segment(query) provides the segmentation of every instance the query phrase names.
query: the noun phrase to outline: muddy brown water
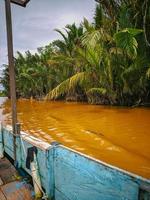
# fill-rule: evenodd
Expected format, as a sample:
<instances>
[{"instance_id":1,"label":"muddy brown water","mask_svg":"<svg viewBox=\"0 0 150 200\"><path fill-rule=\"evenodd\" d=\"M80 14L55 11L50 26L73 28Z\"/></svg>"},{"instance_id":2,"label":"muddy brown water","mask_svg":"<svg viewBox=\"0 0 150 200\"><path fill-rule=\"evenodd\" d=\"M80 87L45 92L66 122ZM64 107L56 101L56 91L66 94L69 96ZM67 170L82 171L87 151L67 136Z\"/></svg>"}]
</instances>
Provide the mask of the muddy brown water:
<instances>
[{"instance_id":1,"label":"muddy brown water","mask_svg":"<svg viewBox=\"0 0 150 200\"><path fill-rule=\"evenodd\" d=\"M128 108L105 106L97 106L78 103L52 102L47 102L24 100L22 99L17 102L18 110L18 118L22 125L22 130L23 130L50 143L54 141L57 141L65 145L95 158L142 176L146 178L150 178L150 108ZM5 98L0 98L0 120L6 123L11 123L10 108L10 101Z\"/></svg>"}]
</instances>

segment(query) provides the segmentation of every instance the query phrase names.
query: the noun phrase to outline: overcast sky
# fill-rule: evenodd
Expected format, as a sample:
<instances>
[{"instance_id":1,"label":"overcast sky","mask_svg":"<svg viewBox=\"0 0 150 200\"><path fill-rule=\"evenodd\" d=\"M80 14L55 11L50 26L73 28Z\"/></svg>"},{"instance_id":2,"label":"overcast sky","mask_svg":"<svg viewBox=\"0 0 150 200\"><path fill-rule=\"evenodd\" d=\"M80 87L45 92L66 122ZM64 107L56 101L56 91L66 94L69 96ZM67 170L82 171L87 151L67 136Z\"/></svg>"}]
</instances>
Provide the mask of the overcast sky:
<instances>
[{"instance_id":1,"label":"overcast sky","mask_svg":"<svg viewBox=\"0 0 150 200\"><path fill-rule=\"evenodd\" d=\"M85 17L92 22L94 13L95 5L95 0L31 0L29 4L24 8L14 5L12 7L13 28L14 38L14 52L19 51L23 52L28 50L35 51L37 47L43 46L47 44L51 41L60 37L54 30L56 28L63 28L67 24L74 23L78 24L82 21L83 17ZM5 64L7 59L6 36L5 17L5 13L4 0L0 0L0 65L5 62Z\"/></svg>"}]
</instances>

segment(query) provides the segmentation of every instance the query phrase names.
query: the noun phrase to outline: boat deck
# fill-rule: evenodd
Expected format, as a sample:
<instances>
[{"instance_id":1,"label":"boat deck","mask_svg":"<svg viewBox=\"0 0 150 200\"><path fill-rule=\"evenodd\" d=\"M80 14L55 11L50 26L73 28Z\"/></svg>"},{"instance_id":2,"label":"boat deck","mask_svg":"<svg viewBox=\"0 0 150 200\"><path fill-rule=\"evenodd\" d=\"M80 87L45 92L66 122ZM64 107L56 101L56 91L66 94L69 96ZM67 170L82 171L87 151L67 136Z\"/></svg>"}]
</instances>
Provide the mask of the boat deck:
<instances>
[{"instance_id":1,"label":"boat deck","mask_svg":"<svg viewBox=\"0 0 150 200\"><path fill-rule=\"evenodd\" d=\"M21 180L21 179L17 171L13 165L10 162L7 158L2 158L4 159L0 159L0 200L32 200L32 189L30 185Z\"/></svg>"}]
</instances>

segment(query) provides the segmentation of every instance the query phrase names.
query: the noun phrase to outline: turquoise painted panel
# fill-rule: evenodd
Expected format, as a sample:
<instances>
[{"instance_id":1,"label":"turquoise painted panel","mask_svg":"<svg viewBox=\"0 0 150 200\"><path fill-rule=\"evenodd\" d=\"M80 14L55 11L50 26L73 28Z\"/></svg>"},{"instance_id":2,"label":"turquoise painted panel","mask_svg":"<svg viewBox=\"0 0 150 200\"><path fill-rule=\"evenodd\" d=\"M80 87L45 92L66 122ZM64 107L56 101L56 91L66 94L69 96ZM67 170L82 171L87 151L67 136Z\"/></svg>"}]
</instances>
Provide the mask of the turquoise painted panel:
<instances>
[{"instance_id":1,"label":"turquoise painted panel","mask_svg":"<svg viewBox=\"0 0 150 200\"><path fill-rule=\"evenodd\" d=\"M93 161L80 155L61 147L58 147L56 151L55 158L55 166L54 164L55 172L55 193L57 190L60 192L68 199L73 200L88 200L86 199L95 200L138 200L139 187L137 183L132 180L127 176L113 169L113 170L100 164Z\"/></svg>"},{"instance_id":2,"label":"turquoise painted panel","mask_svg":"<svg viewBox=\"0 0 150 200\"><path fill-rule=\"evenodd\" d=\"M3 135L4 147L8 147L9 149L13 151L13 135L9 133L11 132L7 131L9 130L3 129Z\"/></svg>"},{"instance_id":3,"label":"turquoise painted panel","mask_svg":"<svg viewBox=\"0 0 150 200\"><path fill-rule=\"evenodd\" d=\"M59 191L55 188L55 199L60 200L72 200L67 198L69 197L64 196L64 194ZM87 200L88 200L88 199L87 198Z\"/></svg>"},{"instance_id":4,"label":"turquoise painted panel","mask_svg":"<svg viewBox=\"0 0 150 200\"><path fill-rule=\"evenodd\" d=\"M11 132L9 131L8 130L3 128L2 130L3 136L4 147L4 151L12 158L14 158L14 154L13 151L14 153L13 146L13 135L9 133Z\"/></svg>"}]
</instances>

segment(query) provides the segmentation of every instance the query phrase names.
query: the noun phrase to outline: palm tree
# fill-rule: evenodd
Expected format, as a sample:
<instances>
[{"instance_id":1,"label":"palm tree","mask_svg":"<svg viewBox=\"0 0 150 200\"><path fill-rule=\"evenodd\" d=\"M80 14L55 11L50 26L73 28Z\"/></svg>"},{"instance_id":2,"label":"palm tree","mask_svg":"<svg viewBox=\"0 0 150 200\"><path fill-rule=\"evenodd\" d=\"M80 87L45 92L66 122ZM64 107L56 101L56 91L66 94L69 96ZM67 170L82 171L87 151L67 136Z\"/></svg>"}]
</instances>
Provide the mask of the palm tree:
<instances>
[{"instance_id":1,"label":"palm tree","mask_svg":"<svg viewBox=\"0 0 150 200\"><path fill-rule=\"evenodd\" d=\"M108 104L131 105L149 101L150 93L150 64L149 51L150 53L149 42L150 38L147 26L150 22L149 7L149 1L147 0L142 1L126 0L96 0L98 3L96 9L93 23L90 23L86 18L78 27L75 24L67 25L63 31L58 29L55 30L62 36L62 39L56 40L44 47L38 48L37 53L33 54L29 51L24 54L18 53L15 60L17 80L17 90L18 96L28 97L33 96L36 98L46 95L46 99L86 100L90 103L99 104ZM2 81L8 93L8 68L6 67Z\"/></svg>"},{"instance_id":2,"label":"palm tree","mask_svg":"<svg viewBox=\"0 0 150 200\"><path fill-rule=\"evenodd\" d=\"M74 47L77 46L79 46L81 42L81 39L80 41L82 34L83 36L83 28L81 24L78 28L75 24L70 25L66 25L65 29L65 33L64 33L60 30L59 29L55 29L55 31L59 33L63 38L63 40L57 40L52 43L58 47L60 52L64 54L69 56L73 56Z\"/></svg>"}]
</instances>

